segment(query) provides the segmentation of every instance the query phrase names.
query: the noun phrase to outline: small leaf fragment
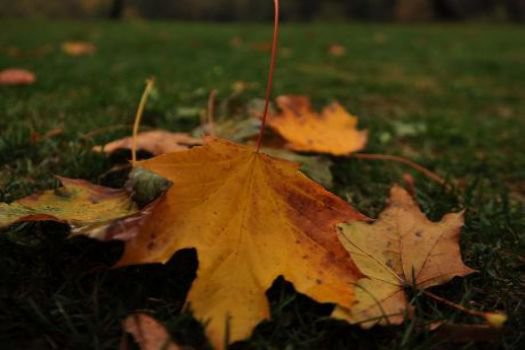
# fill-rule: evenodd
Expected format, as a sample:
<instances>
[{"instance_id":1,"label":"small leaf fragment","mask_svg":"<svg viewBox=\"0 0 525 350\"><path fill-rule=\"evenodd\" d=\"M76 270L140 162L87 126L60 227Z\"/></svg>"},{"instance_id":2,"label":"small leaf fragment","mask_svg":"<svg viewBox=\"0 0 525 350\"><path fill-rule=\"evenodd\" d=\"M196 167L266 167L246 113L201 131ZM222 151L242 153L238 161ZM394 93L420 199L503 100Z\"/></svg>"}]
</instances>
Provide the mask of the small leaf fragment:
<instances>
[{"instance_id":1,"label":"small leaf fragment","mask_svg":"<svg viewBox=\"0 0 525 350\"><path fill-rule=\"evenodd\" d=\"M129 315L122 323L123 330L132 335L141 350L181 350L180 346L174 343L166 329L161 323L152 317L144 313L134 313L136 314Z\"/></svg>"}]
</instances>

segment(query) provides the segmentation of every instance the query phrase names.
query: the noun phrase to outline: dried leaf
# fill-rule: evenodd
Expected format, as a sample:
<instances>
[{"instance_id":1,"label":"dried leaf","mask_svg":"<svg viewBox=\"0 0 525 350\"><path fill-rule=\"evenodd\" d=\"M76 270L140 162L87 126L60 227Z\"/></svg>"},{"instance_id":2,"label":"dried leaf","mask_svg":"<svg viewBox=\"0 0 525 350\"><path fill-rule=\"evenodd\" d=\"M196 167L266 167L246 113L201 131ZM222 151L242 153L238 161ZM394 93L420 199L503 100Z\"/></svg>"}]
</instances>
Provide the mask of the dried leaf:
<instances>
[{"instance_id":1,"label":"dried leaf","mask_svg":"<svg viewBox=\"0 0 525 350\"><path fill-rule=\"evenodd\" d=\"M351 308L337 308L334 312L335 317L346 319L354 323L361 323L365 328L376 324L398 324L402 322L404 314L410 311L404 292L404 287L413 286L423 289L444 283L456 276L464 276L475 271L462 263L459 244L460 230L463 224L463 212L445 215L440 222L432 222L426 218L415 202L405 190L395 185L391 190L389 205L380 215L378 220L372 224L358 223L340 224L339 238L362 273L368 276L359 280L356 290L357 303Z\"/></svg>"},{"instance_id":2,"label":"dried leaf","mask_svg":"<svg viewBox=\"0 0 525 350\"><path fill-rule=\"evenodd\" d=\"M145 150L155 155L186 150L194 146L202 144L202 140L192 137L185 133L174 133L162 130L151 130L153 131L142 132L137 135L137 149ZM127 137L111 142L103 146L97 146L92 149L95 151L100 152L111 153L119 149L131 149L132 145L132 137Z\"/></svg>"},{"instance_id":3,"label":"dried leaf","mask_svg":"<svg viewBox=\"0 0 525 350\"><path fill-rule=\"evenodd\" d=\"M34 73L28 70L15 68L11 68L0 71L0 85L31 85L36 81L36 77Z\"/></svg>"},{"instance_id":4,"label":"dried leaf","mask_svg":"<svg viewBox=\"0 0 525 350\"><path fill-rule=\"evenodd\" d=\"M202 147L196 147L187 151L167 154L137 163L138 165L165 177L174 184L149 218L136 238L126 243L125 252L118 265L167 262L178 249L196 248L199 260L198 275L189 292L188 301L196 317L208 321L207 332L213 344L218 348L223 348L226 330L230 330L229 341L235 341L248 337L257 323L270 316L265 292L279 275L294 283L296 289L320 302L333 302L349 309L353 300L353 285L360 275L344 248L337 240L336 223L366 219L343 200L328 192L298 171L298 165L255 152L253 148L218 139L212 139Z\"/></svg>"},{"instance_id":5,"label":"dried leaf","mask_svg":"<svg viewBox=\"0 0 525 350\"><path fill-rule=\"evenodd\" d=\"M122 322L122 326L125 332L130 333L138 344L141 350L181 350L180 346L173 342L169 334L163 325L152 317L143 313L137 313L129 316Z\"/></svg>"},{"instance_id":6,"label":"dried leaf","mask_svg":"<svg viewBox=\"0 0 525 350\"><path fill-rule=\"evenodd\" d=\"M69 41L62 44L62 51L67 54L71 56L77 56L90 55L96 52L96 47L93 43L82 41Z\"/></svg>"},{"instance_id":7,"label":"dried leaf","mask_svg":"<svg viewBox=\"0 0 525 350\"><path fill-rule=\"evenodd\" d=\"M128 194L124 191L95 185L83 180L58 177L64 186L54 190L49 190L20 199L10 204L0 202L0 228L19 222L28 221L56 221L70 224L74 228L80 229L82 226L107 223L116 219L129 216L137 212L135 205L130 199Z\"/></svg>"},{"instance_id":8,"label":"dried leaf","mask_svg":"<svg viewBox=\"0 0 525 350\"><path fill-rule=\"evenodd\" d=\"M279 96L276 104L282 109L280 114L268 116L268 125L278 133L288 142L287 147L296 151L327 153L335 155L346 155L362 149L365 145L367 140L367 132L356 130L357 118L347 113L339 104L335 103L325 108L320 115L312 111L309 98L301 96Z\"/></svg>"}]
</instances>

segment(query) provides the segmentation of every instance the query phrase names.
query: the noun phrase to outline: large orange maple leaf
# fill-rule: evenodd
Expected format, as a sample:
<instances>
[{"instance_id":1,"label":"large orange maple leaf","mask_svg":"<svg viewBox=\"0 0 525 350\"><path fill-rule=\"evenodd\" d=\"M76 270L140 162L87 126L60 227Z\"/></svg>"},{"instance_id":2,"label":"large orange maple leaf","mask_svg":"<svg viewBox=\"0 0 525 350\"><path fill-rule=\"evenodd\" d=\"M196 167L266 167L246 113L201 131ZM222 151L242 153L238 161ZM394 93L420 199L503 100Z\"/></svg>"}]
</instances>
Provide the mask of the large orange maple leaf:
<instances>
[{"instance_id":1,"label":"large orange maple leaf","mask_svg":"<svg viewBox=\"0 0 525 350\"><path fill-rule=\"evenodd\" d=\"M197 318L208 321L207 333L216 348L223 348L227 328L230 342L248 337L256 324L269 317L269 308L265 292L280 274L293 283L296 289L320 302L336 303L348 309L353 303L353 285L361 275L338 239L336 227L338 223L366 219L345 201L330 193L301 173L296 164L259 153L252 148L213 138L203 146L186 151L166 154L137 164L172 181L172 186L135 239L126 243L125 251L119 265L165 262L179 249L196 248L199 262L197 277L189 291L188 302Z\"/></svg>"}]
</instances>

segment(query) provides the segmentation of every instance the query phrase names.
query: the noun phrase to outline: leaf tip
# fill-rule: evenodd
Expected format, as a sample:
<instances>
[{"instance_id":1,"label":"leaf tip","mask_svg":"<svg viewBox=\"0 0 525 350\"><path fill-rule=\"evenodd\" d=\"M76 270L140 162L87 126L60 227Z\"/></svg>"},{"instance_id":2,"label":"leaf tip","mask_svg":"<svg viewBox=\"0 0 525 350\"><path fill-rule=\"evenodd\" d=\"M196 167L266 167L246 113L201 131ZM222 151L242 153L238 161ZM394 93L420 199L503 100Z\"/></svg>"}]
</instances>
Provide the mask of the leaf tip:
<instances>
[{"instance_id":1,"label":"leaf tip","mask_svg":"<svg viewBox=\"0 0 525 350\"><path fill-rule=\"evenodd\" d=\"M484 314L484 317L487 322L491 327L496 328L501 328L506 322L508 318L506 314L501 312L488 312Z\"/></svg>"}]
</instances>

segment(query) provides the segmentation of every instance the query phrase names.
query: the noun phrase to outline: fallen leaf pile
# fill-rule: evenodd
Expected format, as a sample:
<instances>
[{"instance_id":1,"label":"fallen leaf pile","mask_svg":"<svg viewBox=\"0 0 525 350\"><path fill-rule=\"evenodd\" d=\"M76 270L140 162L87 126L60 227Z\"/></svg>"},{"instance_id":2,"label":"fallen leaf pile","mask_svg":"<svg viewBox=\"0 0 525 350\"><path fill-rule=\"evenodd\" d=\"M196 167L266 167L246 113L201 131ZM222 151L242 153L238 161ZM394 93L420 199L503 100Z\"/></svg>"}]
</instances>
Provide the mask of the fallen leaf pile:
<instances>
[{"instance_id":1,"label":"fallen leaf pile","mask_svg":"<svg viewBox=\"0 0 525 350\"><path fill-rule=\"evenodd\" d=\"M339 236L342 243L349 252L352 259L366 277L359 280L356 290L356 304L348 310L340 305L333 316L346 319L354 323L361 323L366 328L378 323L384 325L401 323L406 315L411 315L411 307L408 303L404 288L413 287L423 289L444 283L456 276L464 276L475 271L462 263L459 245L460 230L463 225L463 212L448 214L439 222L432 222L425 217L409 194L402 188L395 186L391 189L389 205L374 223L370 224L357 222L341 224Z\"/></svg>"}]
</instances>

